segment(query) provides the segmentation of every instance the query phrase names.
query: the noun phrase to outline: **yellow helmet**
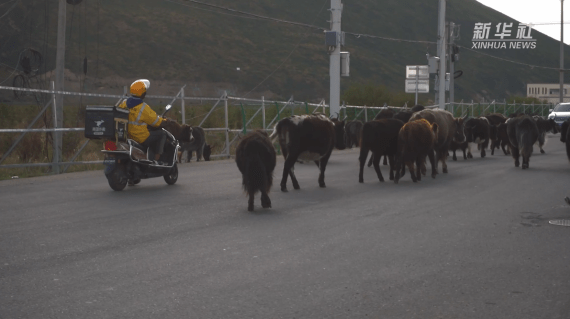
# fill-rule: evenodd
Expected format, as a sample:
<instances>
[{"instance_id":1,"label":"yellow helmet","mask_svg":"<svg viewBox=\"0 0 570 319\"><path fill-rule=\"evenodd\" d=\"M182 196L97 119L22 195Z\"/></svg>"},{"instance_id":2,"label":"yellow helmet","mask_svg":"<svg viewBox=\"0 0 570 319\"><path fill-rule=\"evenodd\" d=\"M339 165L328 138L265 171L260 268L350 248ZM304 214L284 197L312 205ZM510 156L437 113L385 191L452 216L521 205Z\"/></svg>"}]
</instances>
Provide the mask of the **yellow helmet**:
<instances>
[{"instance_id":1,"label":"yellow helmet","mask_svg":"<svg viewBox=\"0 0 570 319\"><path fill-rule=\"evenodd\" d=\"M150 81L146 79L140 79L133 82L130 87L130 93L134 96L138 97L142 97L150 87Z\"/></svg>"}]
</instances>

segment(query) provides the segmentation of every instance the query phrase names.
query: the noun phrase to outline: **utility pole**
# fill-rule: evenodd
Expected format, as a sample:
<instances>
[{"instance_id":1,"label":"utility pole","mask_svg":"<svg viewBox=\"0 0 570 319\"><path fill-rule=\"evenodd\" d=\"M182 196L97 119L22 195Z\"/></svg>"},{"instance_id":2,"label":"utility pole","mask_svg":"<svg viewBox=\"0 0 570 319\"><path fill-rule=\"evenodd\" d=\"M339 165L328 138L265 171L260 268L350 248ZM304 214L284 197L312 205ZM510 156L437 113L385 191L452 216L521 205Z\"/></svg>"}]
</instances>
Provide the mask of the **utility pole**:
<instances>
[{"instance_id":1,"label":"utility pole","mask_svg":"<svg viewBox=\"0 0 570 319\"><path fill-rule=\"evenodd\" d=\"M564 52L563 31L564 26L563 13L563 6L564 0L561 0L561 29L560 50L560 73L559 77L560 85L560 95L559 93L560 99L559 103L563 103L564 91L563 86L564 88Z\"/></svg>"},{"instance_id":2,"label":"utility pole","mask_svg":"<svg viewBox=\"0 0 570 319\"><path fill-rule=\"evenodd\" d=\"M66 0L59 0L58 25L58 32L56 52L55 89L57 91L64 91L64 78L65 56L65 44L66 22ZM63 128L63 94L56 94L55 105L54 128ZM53 132L53 162L57 163L61 161L62 147L62 132ZM54 173L59 175L59 165L54 165Z\"/></svg>"},{"instance_id":3,"label":"utility pole","mask_svg":"<svg viewBox=\"0 0 570 319\"><path fill-rule=\"evenodd\" d=\"M440 109L445 109L445 97L446 95L445 90L446 62L447 61L446 54L446 41L445 22L445 18L446 0L439 0L438 28L438 38L437 47L439 58L439 75L438 73L439 84L438 95L437 99L436 104L438 104Z\"/></svg>"},{"instance_id":4,"label":"utility pole","mask_svg":"<svg viewBox=\"0 0 570 319\"><path fill-rule=\"evenodd\" d=\"M458 31L457 27L454 22L449 22L449 40L450 38L449 45L449 51L450 71L449 69L450 79L449 87L450 95L449 100L453 109L454 97L454 72L455 74L454 64L457 57L456 54L454 44L454 40L458 38Z\"/></svg>"},{"instance_id":5,"label":"utility pole","mask_svg":"<svg viewBox=\"0 0 570 319\"><path fill-rule=\"evenodd\" d=\"M341 74L340 65L341 37L341 19L343 7L341 0L331 0L331 31L336 32L336 45L333 50L329 44L330 64L330 99L329 103L330 107L330 117L337 113L340 118L340 72Z\"/></svg>"},{"instance_id":6,"label":"utility pole","mask_svg":"<svg viewBox=\"0 0 570 319\"><path fill-rule=\"evenodd\" d=\"M454 58L452 57L453 53L453 42L454 44L453 35L455 23L449 21L448 26L448 32L447 34L449 38L449 43L447 46L447 56L449 56L449 97L450 107L451 107L450 111L453 111L454 93Z\"/></svg>"}]
</instances>

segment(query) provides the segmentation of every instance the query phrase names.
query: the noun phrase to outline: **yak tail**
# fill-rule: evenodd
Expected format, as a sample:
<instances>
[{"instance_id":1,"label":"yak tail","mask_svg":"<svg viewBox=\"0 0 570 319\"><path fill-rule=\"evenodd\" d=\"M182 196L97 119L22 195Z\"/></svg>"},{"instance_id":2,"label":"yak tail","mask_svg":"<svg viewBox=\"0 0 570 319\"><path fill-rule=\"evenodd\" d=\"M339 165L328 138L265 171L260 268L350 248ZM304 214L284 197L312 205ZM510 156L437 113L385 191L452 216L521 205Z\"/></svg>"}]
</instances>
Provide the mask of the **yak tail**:
<instances>
[{"instance_id":1,"label":"yak tail","mask_svg":"<svg viewBox=\"0 0 570 319\"><path fill-rule=\"evenodd\" d=\"M525 156L529 156L532 154L533 150L533 144L534 144L529 133L525 131L520 134L519 140L517 141L519 145L518 145L520 152L521 155Z\"/></svg>"},{"instance_id":2,"label":"yak tail","mask_svg":"<svg viewBox=\"0 0 570 319\"><path fill-rule=\"evenodd\" d=\"M438 136L438 132L439 128L437 123L433 123L431 126L432 128L432 130L434 133L437 141Z\"/></svg>"},{"instance_id":3,"label":"yak tail","mask_svg":"<svg viewBox=\"0 0 570 319\"><path fill-rule=\"evenodd\" d=\"M254 194L259 191L269 192L270 187L272 183L272 175L268 176L266 170L265 165L258 154L255 154L247 160L246 171L243 175L243 180L242 184L245 192L249 194Z\"/></svg>"}]
</instances>

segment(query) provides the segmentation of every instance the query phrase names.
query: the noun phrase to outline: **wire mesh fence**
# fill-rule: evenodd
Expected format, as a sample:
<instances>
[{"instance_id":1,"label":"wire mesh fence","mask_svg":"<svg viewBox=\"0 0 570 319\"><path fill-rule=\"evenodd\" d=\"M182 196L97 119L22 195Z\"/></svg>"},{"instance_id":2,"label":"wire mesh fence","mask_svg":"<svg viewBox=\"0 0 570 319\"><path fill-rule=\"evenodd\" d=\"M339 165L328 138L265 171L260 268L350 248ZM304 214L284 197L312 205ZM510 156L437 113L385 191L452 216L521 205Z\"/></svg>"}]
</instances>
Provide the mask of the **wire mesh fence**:
<instances>
[{"instance_id":1,"label":"wire mesh fence","mask_svg":"<svg viewBox=\"0 0 570 319\"><path fill-rule=\"evenodd\" d=\"M260 129L270 131L279 120L289 116L318 113L348 121L357 120L364 122L372 120L383 110L389 109L396 113L410 108L406 106L364 106L342 105L339 114L330 114L329 107L323 98L319 103L295 101L292 97L286 101L259 99L248 99L229 96L225 93L218 97L184 97L184 86L175 96L149 95L144 100L158 113L162 113L169 102L175 107L166 115L181 123L202 127L206 133L206 139L213 151L212 158L228 158L235 154L235 148L241 136L252 130ZM0 168L43 167L64 166L66 171L73 164L101 164L103 155L99 152L102 147L99 142L91 143L82 136L84 128L80 119L85 109L81 104L64 106L65 113L74 113L76 128L68 122L64 122L64 127L53 127L54 121L36 122L39 117L50 117L55 99L50 99L33 121L25 128L0 128ZM524 113L543 116L547 116L553 104L527 104L499 102L487 103L449 103L445 106L455 117L466 116L476 117L491 113L501 113L508 116L514 113ZM47 149L42 161L36 158L33 163L26 156L22 156L29 147L19 150L26 134L46 134L40 140L45 144L49 144L50 134L55 132L64 132L64 144L72 144L73 152L68 152L56 162L49 162L53 157L53 151ZM127 88L123 88L123 94L105 94L66 92L0 86L0 90L10 90L48 95L62 94L66 96L95 97L102 105L115 105L117 101L126 97ZM86 157L80 153L90 150L92 154ZM73 134L73 138L65 138L68 134ZM46 127L46 123L51 124L52 127ZM426 106L432 108L438 106Z\"/></svg>"}]
</instances>

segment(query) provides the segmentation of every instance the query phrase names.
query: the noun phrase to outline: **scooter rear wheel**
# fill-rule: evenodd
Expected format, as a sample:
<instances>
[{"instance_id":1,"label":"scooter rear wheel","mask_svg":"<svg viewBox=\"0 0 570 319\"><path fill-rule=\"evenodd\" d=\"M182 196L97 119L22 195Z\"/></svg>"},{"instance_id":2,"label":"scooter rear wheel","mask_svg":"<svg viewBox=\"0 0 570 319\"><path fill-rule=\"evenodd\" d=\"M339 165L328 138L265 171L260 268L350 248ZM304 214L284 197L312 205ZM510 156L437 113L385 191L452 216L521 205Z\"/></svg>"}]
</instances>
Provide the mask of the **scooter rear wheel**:
<instances>
[{"instance_id":1,"label":"scooter rear wheel","mask_svg":"<svg viewBox=\"0 0 570 319\"><path fill-rule=\"evenodd\" d=\"M178 170L177 165L175 162L174 165L168 174L164 175L164 179L167 184L171 185L175 184L178 178Z\"/></svg>"},{"instance_id":2,"label":"scooter rear wheel","mask_svg":"<svg viewBox=\"0 0 570 319\"><path fill-rule=\"evenodd\" d=\"M126 187L127 183L127 178L125 178L119 174L111 173L113 174L111 174L107 176L108 180L108 182L111 188L116 191L121 191Z\"/></svg>"}]
</instances>

